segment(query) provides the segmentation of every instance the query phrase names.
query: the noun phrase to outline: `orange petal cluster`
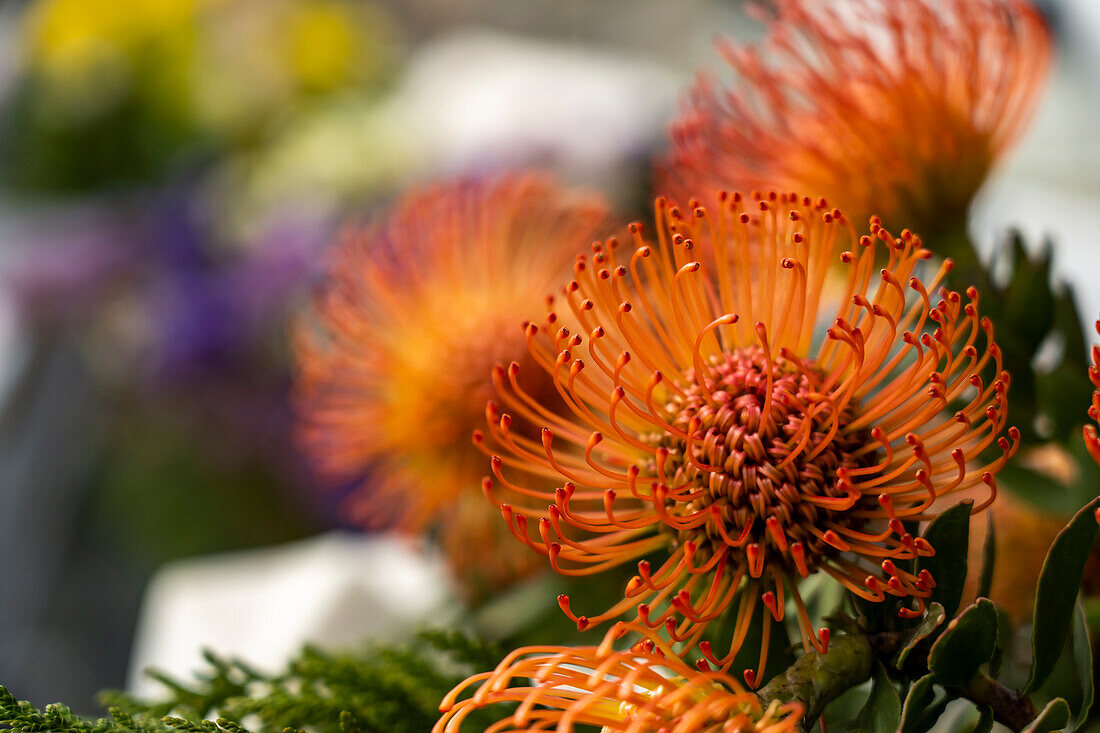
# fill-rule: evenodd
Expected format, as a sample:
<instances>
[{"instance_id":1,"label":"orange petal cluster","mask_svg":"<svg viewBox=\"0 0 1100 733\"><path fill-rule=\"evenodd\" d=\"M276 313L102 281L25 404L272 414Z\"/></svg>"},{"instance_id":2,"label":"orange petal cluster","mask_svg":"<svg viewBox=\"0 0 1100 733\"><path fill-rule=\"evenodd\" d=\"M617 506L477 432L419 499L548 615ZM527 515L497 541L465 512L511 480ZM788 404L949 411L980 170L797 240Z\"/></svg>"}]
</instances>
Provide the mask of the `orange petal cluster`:
<instances>
[{"instance_id":1,"label":"orange petal cluster","mask_svg":"<svg viewBox=\"0 0 1100 733\"><path fill-rule=\"evenodd\" d=\"M703 672L688 667L666 643L649 636L626 651L615 651L611 642L628 630L625 624L613 628L600 646L571 648L556 646L528 647L513 651L491 672L476 675L463 682L445 697L440 707L444 714L432 733L457 733L471 711L498 703L519 702L514 712L486 729L488 733L554 730L573 731L580 726L602 726L603 731L690 733L784 733L796 730L804 709L800 703L773 704L765 708L757 696L746 691L737 681L715 670ZM458 697L476 685L473 695L458 701Z\"/></svg>"},{"instance_id":2,"label":"orange petal cluster","mask_svg":"<svg viewBox=\"0 0 1100 733\"><path fill-rule=\"evenodd\" d=\"M369 477L351 499L352 516L366 525L396 525L409 531L438 530L452 565L469 581L492 589L530 567L529 559L497 550L507 535L479 492L483 458L469 445L468 435L479 424L492 387L488 374L492 363L523 352L522 333L510 338L515 313L540 308L566 274L575 250L589 242L605 221L607 207L590 193L565 191L544 175L511 174L487 179L462 179L412 191L389 214L368 228L347 231L333 254L326 281L319 287L311 313L299 323L295 333L296 367L295 392L300 442L322 476L339 482ZM527 387L545 392L536 381Z\"/></svg>"},{"instance_id":3,"label":"orange petal cluster","mask_svg":"<svg viewBox=\"0 0 1100 733\"><path fill-rule=\"evenodd\" d=\"M1100 345L1093 345L1091 353L1092 363L1088 370L1088 376L1094 387L1092 403L1088 409L1088 415L1095 422L1100 423ZM1098 434L1096 425L1085 425L1084 430L1084 437L1087 449L1095 461L1100 465L1100 438ZM1100 319L1095 322L1095 330L1100 336Z\"/></svg>"},{"instance_id":4,"label":"orange petal cluster","mask_svg":"<svg viewBox=\"0 0 1100 733\"><path fill-rule=\"evenodd\" d=\"M473 437L490 459L491 475L483 484L518 539L544 555L561 574L588 575L631 561L638 566L621 602L597 616L579 615L564 595L558 602L580 628L626 615L692 649L710 622L732 613L732 640L726 652L697 644L708 663L727 670L745 639L757 608L763 620L759 667L744 673L750 687L760 680L772 624L796 613L805 649L827 650L828 629L814 630L797 582L820 570L865 599L908 598L900 613L918 615L935 582L926 570L914 575L900 561L935 553L906 523L934 518L948 494L987 486L989 503L996 494L995 474L1018 446L1018 431L1005 429L1008 382L988 319L978 316L976 290L960 293L940 288L952 262L930 268L921 240L906 229L896 239L874 218L868 235L859 236L842 213L821 200L775 192L760 196L720 195L705 206L695 200L685 209L659 198L654 240L632 224L632 247L611 238L574 262L574 279L563 288L567 310L523 326L531 361L548 376L568 410L553 412L523 386L527 367L515 362L493 370L500 401L488 404L488 430ZM848 280L841 302L827 305L822 288L834 262L844 268ZM536 437L512 429L517 421L545 426ZM1001 454L987 464L981 456L999 446ZM828 325L823 340L814 336L818 324Z\"/></svg>"},{"instance_id":5,"label":"orange petal cluster","mask_svg":"<svg viewBox=\"0 0 1100 733\"><path fill-rule=\"evenodd\" d=\"M686 100L683 115L671 128L672 153L663 170L665 190L678 196L722 189L790 189L828 197L858 222L877 212L889 226L908 226L935 242L948 226L962 229L968 204L996 160L1011 146L1032 117L1050 60L1050 34L1039 12L1026 0L774 0L766 38L759 46L741 46L729 40L719 41L719 51L737 76L728 88L709 75L700 75Z\"/></svg>"}]
</instances>

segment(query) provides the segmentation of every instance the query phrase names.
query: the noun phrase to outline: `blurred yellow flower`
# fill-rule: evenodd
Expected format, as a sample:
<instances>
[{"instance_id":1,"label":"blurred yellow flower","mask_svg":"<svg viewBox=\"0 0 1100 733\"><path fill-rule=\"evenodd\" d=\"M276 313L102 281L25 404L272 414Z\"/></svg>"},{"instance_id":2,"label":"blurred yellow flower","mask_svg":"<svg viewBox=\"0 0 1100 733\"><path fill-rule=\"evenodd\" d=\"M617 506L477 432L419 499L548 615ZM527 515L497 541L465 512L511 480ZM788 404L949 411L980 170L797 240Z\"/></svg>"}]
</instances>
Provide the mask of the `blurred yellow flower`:
<instances>
[{"instance_id":1,"label":"blurred yellow flower","mask_svg":"<svg viewBox=\"0 0 1100 733\"><path fill-rule=\"evenodd\" d=\"M233 134L272 117L274 112L295 107L300 99L373 81L386 66L388 42L395 28L382 11L373 4L336 0L40 0L29 7L25 20L23 57L28 71L52 108L61 110L66 119L79 122L132 96L140 100L138 106L167 109L192 128Z\"/></svg>"},{"instance_id":2,"label":"blurred yellow flower","mask_svg":"<svg viewBox=\"0 0 1100 733\"><path fill-rule=\"evenodd\" d=\"M327 91L355 78L359 39L354 29L355 21L352 10L346 3L329 0L313 0L296 4L287 14L284 27L287 64L298 84L309 90Z\"/></svg>"},{"instance_id":3,"label":"blurred yellow flower","mask_svg":"<svg viewBox=\"0 0 1100 733\"><path fill-rule=\"evenodd\" d=\"M32 65L49 74L61 77L85 74L96 69L107 59L130 55L139 49L168 35L187 29L193 23L202 0L42 0L32 6L29 12L27 31L27 57Z\"/></svg>"},{"instance_id":4,"label":"blurred yellow flower","mask_svg":"<svg viewBox=\"0 0 1100 733\"><path fill-rule=\"evenodd\" d=\"M196 21L201 9L211 0L42 0L29 8L24 33L24 56L28 71L42 93L42 100L66 122L79 124L139 91L145 106L165 110L170 119L186 113L190 98L191 70L194 61Z\"/></svg>"}]
</instances>

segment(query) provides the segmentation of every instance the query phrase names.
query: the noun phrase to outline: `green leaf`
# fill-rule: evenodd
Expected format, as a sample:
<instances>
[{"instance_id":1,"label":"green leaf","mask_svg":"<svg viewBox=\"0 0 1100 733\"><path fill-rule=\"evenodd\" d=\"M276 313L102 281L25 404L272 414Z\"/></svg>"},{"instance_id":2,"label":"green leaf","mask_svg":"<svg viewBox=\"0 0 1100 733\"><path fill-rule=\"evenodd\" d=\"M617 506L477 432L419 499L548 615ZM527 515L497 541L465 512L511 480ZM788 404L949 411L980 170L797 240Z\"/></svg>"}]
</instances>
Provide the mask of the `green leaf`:
<instances>
[{"instance_id":1,"label":"green leaf","mask_svg":"<svg viewBox=\"0 0 1100 733\"><path fill-rule=\"evenodd\" d=\"M866 704L860 712L857 719L856 730L872 733L876 731L896 731L901 719L901 701L897 690L890 681L881 663L876 663L874 671L872 690Z\"/></svg>"},{"instance_id":2,"label":"green leaf","mask_svg":"<svg viewBox=\"0 0 1100 733\"><path fill-rule=\"evenodd\" d=\"M946 687L965 687L979 670L982 664L988 662L994 653L997 636L997 615L995 605L987 599L981 598L948 623L946 629L933 645L929 655L929 668L938 682Z\"/></svg>"},{"instance_id":3,"label":"green leaf","mask_svg":"<svg viewBox=\"0 0 1100 733\"><path fill-rule=\"evenodd\" d=\"M1050 272L1052 251L1048 243L1041 251L1030 256L1019 232L1014 232L1009 245L1012 250L1009 255L1013 266L1012 277L1004 291L1004 320L1016 327L1011 333L1003 334L1005 338L1018 340L1030 348L1037 347L1053 323L1054 300L1050 285Z\"/></svg>"},{"instance_id":4,"label":"green leaf","mask_svg":"<svg viewBox=\"0 0 1100 733\"><path fill-rule=\"evenodd\" d=\"M923 730L920 725L925 712L933 702L935 695L934 686L935 678L934 674L928 674L918 680L912 685L904 702L899 730L903 733L915 733L919 730Z\"/></svg>"},{"instance_id":5,"label":"green leaf","mask_svg":"<svg viewBox=\"0 0 1100 733\"><path fill-rule=\"evenodd\" d=\"M969 522L973 500L966 500L947 509L931 522L923 536L935 550L935 556L918 558L917 571L928 569L937 584L928 600L940 602L949 618L958 610L962 595L968 568L967 556L969 547Z\"/></svg>"},{"instance_id":6,"label":"green leaf","mask_svg":"<svg viewBox=\"0 0 1100 733\"><path fill-rule=\"evenodd\" d=\"M1068 724L1070 716L1069 704L1063 698L1055 698L1049 702L1032 722L1021 733L1047 733L1062 729Z\"/></svg>"},{"instance_id":7,"label":"green leaf","mask_svg":"<svg viewBox=\"0 0 1100 733\"><path fill-rule=\"evenodd\" d=\"M1094 686L1091 641L1089 636L1088 627L1083 604L1078 603L1077 614L1074 614L1071 636L1075 667L1081 687L1081 704L1074 717L1074 724L1069 733L1079 730L1087 721L1089 712L1092 706L1094 695Z\"/></svg>"},{"instance_id":8,"label":"green leaf","mask_svg":"<svg viewBox=\"0 0 1100 733\"><path fill-rule=\"evenodd\" d=\"M986 512L987 530L982 552L982 562L977 593L978 597L988 597L992 586L996 552L995 541L995 531L992 512Z\"/></svg>"},{"instance_id":9,"label":"green leaf","mask_svg":"<svg viewBox=\"0 0 1100 733\"><path fill-rule=\"evenodd\" d=\"M894 664L899 670L903 667L906 659L917 645L936 631L947 619L942 605L937 602L932 602L928 606L924 615L917 625L908 630L902 638L900 644L901 648L895 657Z\"/></svg>"},{"instance_id":10,"label":"green leaf","mask_svg":"<svg viewBox=\"0 0 1100 733\"><path fill-rule=\"evenodd\" d=\"M1076 305L1077 301L1073 287L1070 283L1061 280L1059 292L1055 297L1055 316L1054 329L1064 337L1063 352L1066 360L1084 367L1090 362L1089 347L1084 337L1085 328Z\"/></svg>"},{"instance_id":11,"label":"green leaf","mask_svg":"<svg viewBox=\"0 0 1100 733\"><path fill-rule=\"evenodd\" d=\"M1036 382L1038 403L1041 414L1049 420L1050 437L1061 442L1080 434L1080 405L1088 403L1093 389L1087 377L1088 351L1083 335L1084 329L1076 307L1073 293L1068 284L1063 284L1061 292L1054 297L1054 320L1050 334L1059 337L1062 343L1062 359L1050 372L1037 375Z\"/></svg>"},{"instance_id":12,"label":"green leaf","mask_svg":"<svg viewBox=\"0 0 1100 733\"><path fill-rule=\"evenodd\" d=\"M957 698L950 694L946 694L919 713L915 723L907 733L926 733L939 726L941 719L945 712L948 705Z\"/></svg>"},{"instance_id":13,"label":"green leaf","mask_svg":"<svg viewBox=\"0 0 1100 733\"><path fill-rule=\"evenodd\" d=\"M997 607L997 638L995 651L990 661L989 666L990 675L996 679L999 675L1006 651L1011 643L1013 632L1013 627L1012 623L1004 609Z\"/></svg>"},{"instance_id":14,"label":"green leaf","mask_svg":"<svg viewBox=\"0 0 1100 733\"><path fill-rule=\"evenodd\" d=\"M1093 513L1100 501L1098 497L1077 513L1056 537L1044 563L1038 580L1033 625L1032 646L1033 658L1028 681L1024 691L1028 692L1035 689L1047 679L1064 647L1075 605L1084 568L1096 534L1097 526Z\"/></svg>"},{"instance_id":15,"label":"green leaf","mask_svg":"<svg viewBox=\"0 0 1100 733\"><path fill-rule=\"evenodd\" d=\"M990 733L994 722L991 708L981 708L978 720L970 731L970 733Z\"/></svg>"}]
</instances>

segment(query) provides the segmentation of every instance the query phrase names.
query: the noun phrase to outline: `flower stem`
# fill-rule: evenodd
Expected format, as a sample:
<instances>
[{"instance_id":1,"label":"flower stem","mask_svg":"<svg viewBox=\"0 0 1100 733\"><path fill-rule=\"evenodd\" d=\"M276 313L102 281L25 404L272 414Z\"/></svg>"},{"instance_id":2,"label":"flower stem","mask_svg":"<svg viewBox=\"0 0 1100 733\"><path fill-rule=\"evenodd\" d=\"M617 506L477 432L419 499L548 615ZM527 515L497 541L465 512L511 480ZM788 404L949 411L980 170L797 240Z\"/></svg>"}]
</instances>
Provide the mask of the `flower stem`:
<instances>
[{"instance_id":1,"label":"flower stem","mask_svg":"<svg viewBox=\"0 0 1100 733\"><path fill-rule=\"evenodd\" d=\"M802 725L808 730L812 727L828 703L849 689L864 682L870 677L874 655L869 639L860 633L835 636L830 642L827 654L811 652L802 656L782 674L775 678L761 689L759 694L766 705L774 700L782 702L801 701L807 708Z\"/></svg>"},{"instance_id":2,"label":"flower stem","mask_svg":"<svg viewBox=\"0 0 1100 733\"><path fill-rule=\"evenodd\" d=\"M834 636L825 655L815 652L805 654L783 673L769 682L758 693L763 703L800 701L807 706L802 724L805 731L811 729L827 705L849 689L863 683L870 678L876 647L867 636L857 633ZM1037 710L1029 697L1006 687L980 671L965 688L951 688L952 693L970 700L980 708L991 708L994 719L1014 731L1021 731L1038 715Z\"/></svg>"},{"instance_id":3,"label":"flower stem","mask_svg":"<svg viewBox=\"0 0 1100 733\"><path fill-rule=\"evenodd\" d=\"M955 690L980 707L989 707L992 711L994 720L1015 731L1021 731L1038 716L1038 712L1034 704L1028 696L1016 690L1011 690L980 671L963 690Z\"/></svg>"}]
</instances>

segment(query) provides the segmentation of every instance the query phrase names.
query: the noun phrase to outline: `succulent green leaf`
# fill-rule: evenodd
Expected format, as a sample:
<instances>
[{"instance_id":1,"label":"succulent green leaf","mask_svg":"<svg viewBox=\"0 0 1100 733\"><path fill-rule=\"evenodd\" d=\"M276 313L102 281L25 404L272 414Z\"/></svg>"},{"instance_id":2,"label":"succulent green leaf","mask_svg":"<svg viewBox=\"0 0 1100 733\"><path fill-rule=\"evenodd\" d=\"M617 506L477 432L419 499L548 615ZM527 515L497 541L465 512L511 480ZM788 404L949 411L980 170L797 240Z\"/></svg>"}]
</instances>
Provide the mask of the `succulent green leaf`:
<instances>
[{"instance_id":1,"label":"succulent green leaf","mask_svg":"<svg viewBox=\"0 0 1100 733\"><path fill-rule=\"evenodd\" d=\"M941 513L928 527L923 536L935 550L935 556L918 558L917 570L928 569L936 583L929 600L941 603L948 617L953 616L958 609L962 595L968 568L967 555L969 547L969 523L973 500L965 500Z\"/></svg>"},{"instance_id":2,"label":"succulent green leaf","mask_svg":"<svg viewBox=\"0 0 1100 733\"><path fill-rule=\"evenodd\" d=\"M1074 725L1070 729L1071 733L1081 729L1087 721L1094 697L1094 686L1091 642L1083 604L1078 603L1077 611L1074 615L1071 636L1075 667L1081 688L1081 703L1074 717Z\"/></svg>"},{"instance_id":3,"label":"succulent green leaf","mask_svg":"<svg viewBox=\"0 0 1100 733\"><path fill-rule=\"evenodd\" d=\"M943 607L938 601L929 604L924 615L917 624L905 633L900 644L900 649L895 658L894 663L897 668L901 669L907 658L916 646L935 632L946 621L946 615Z\"/></svg>"},{"instance_id":4,"label":"succulent green leaf","mask_svg":"<svg viewBox=\"0 0 1100 733\"><path fill-rule=\"evenodd\" d=\"M1100 503L1100 497L1083 507L1057 535L1043 565L1037 585L1032 638L1033 659L1025 692L1034 690L1046 680L1063 650L1070 627L1083 571L1097 532L1097 523L1092 513Z\"/></svg>"},{"instance_id":5,"label":"succulent green leaf","mask_svg":"<svg viewBox=\"0 0 1100 733\"><path fill-rule=\"evenodd\" d=\"M932 704L920 712L915 722L905 733L927 733L935 728L939 726L942 717L946 711L948 705L957 698L950 694L942 696Z\"/></svg>"},{"instance_id":6,"label":"succulent green leaf","mask_svg":"<svg viewBox=\"0 0 1100 733\"><path fill-rule=\"evenodd\" d=\"M989 707L981 708L978 720L969 733L990 733L994 721L992 711Z\"/></svg>"},{"instance_id":7,"label":"succulent green leaf","mask_svg":"<svg viewBox=\"0 0 1100 733\"><path fill-rule=\"evenodd\" d=\"M1063 698L1054 698L1040 712L1034 721L1025 728L1022 733L1048 733L1062 729L1068 724L1070 717L1070 709L1068 704Z\"/></svg>"},{"instance_id":8,"label":"succulent green leaf","mask_svg":"<svg viewBox=\"0 0 1100 733\"><path fill-rule=\"evenodd\" d=\"M871 692L866 704L861 710L857 719L857 730L864 731L896 731L901 719L902 705L898 691L888 677L886 672L881 663L876 663L873 674L873 682Z\"/></svg>"},{"instance_id":9,"label":"succulent green leaf","mask_svg":"<svg viewBox=\"0 0 1100 733\"><path fill-rule=\"evenodd\" d=\"M926 711L933 702L935 695L934 685L936 677L932 674L928 674L918 680L911 686L904 702L899 729L900 733L916 733L920 730L927 730L920 727Z\"/></svg>"},{"instance_id":10,"label":"succulent green leaf","mask_svg":"<svg viewBox=\"0 0 1100 733\"><path fill-rule=\"evenodd\" d=\"M997 615L995 605L987 599L981 598L949 622L945 630L933 645L929 655L929 668L938 682L946 687L965 687L979 670L982 665L990 660L995 650L997 635Z\"/></svg>"}]
</instances>

